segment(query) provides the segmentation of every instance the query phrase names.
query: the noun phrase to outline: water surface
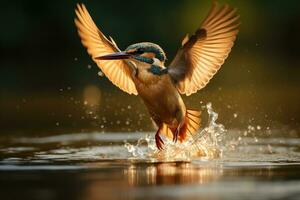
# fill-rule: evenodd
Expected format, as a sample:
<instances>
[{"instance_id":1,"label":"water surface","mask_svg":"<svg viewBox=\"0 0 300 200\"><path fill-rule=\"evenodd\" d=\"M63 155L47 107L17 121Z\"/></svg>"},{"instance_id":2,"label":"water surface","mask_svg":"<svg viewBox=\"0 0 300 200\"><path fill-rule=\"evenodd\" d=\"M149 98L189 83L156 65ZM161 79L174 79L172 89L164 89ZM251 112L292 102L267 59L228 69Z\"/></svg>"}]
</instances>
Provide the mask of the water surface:
<instances>
[{"instance_id":1,"label":"water surface","mask_svg":"<svg viewBox=\"0 0 300 200\"><path fill-rule=\"evenodd\" d=\"M10 135L1 135L0 140L0 199L116 199L240 199L300 199L300 140L296 130L290 130L291 134L286 134L280 130L250 126L245 129L226 130L224 126L217 122L218 114L213 111L211 104L207 104L208 122L196 135L191 136L183 143L174 143L172 139L164 138L165 144L163 152L156 150L153 132L88 132L61 134L50 134L46 136Z\"/></svg>"},{"instance_id":2,"label":"water surface","mask_svg":"<svg viewBox=\"0 0 300 200\"><path fill-rule=\"evenodd\" d=\"M196 157L189 157L185 156L179 159L160 160L156 151L150 148L153 133L79 133L56 135L41 137L1 137L0 159L0 191L1 199L125 199L154 199L158 198L169 199L193 199L197 198L204 199L300 199L300 138L286 138L280 137L254 138L249 136L235 137L241 132L237 130L226 130L226 136L232 140L219 144L222 153L214 154L214 158L208 156Z\"/></svg>"}]
</instances>

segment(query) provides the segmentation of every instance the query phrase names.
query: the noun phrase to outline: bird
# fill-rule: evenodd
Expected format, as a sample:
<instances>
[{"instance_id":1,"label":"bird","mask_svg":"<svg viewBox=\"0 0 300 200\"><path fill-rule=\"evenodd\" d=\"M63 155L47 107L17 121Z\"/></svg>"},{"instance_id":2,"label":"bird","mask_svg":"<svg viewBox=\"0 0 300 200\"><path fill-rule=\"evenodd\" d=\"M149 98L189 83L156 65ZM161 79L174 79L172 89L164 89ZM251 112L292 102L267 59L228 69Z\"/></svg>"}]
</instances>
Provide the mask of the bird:
<instances>
[{"instance_id":1,"label":"bird","mask_svg":"<svg viewBox=\"0 0 300 200\"><path fill-rule=\"evenodd\" d=\"M167 58L163 49L157 44L150 42L140 42L128 46L125 50L121 51L112 37L106 37L103 33L96 25L84 4L77 4L75 11L75 24L82 43L93 60L105 75L113 84L126 93L140 96L146 107L152 120L157 127L155 138L156 145L158 150L163 150L165 143L161 136L173 139L173 143L185 141L190 136L196 134L200 127L201 119L201 110L187 109L181 95L190 96L206 86L223 64L225 60L228 56L233 46L239 30L240 18L236 8L233 8L227 4L221 5L214 1L208 14L193 34L188 34L184 37L178 50L175 56L168 66L166 63Z\"/></svg>"}]
</instances>

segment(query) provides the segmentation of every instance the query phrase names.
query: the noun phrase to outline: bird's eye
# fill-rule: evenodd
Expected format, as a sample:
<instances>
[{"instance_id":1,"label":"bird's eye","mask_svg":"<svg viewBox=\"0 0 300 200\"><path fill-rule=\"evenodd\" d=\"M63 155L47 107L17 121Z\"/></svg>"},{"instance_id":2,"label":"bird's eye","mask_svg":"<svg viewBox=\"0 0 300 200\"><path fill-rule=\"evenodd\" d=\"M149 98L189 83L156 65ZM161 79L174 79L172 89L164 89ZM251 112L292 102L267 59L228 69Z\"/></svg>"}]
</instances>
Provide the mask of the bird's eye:
<instances>
[{"instance_id":1,"label":"bird's eye","mask_svg":"<svg viewBox=\"0 0 300 200\"><path fill-rule=\"evenodd\" d=\"M144 53L144 51L140 49L139 49L135 51L135 54L139 54L139 55Z\"/></svg>"}]
</instances>

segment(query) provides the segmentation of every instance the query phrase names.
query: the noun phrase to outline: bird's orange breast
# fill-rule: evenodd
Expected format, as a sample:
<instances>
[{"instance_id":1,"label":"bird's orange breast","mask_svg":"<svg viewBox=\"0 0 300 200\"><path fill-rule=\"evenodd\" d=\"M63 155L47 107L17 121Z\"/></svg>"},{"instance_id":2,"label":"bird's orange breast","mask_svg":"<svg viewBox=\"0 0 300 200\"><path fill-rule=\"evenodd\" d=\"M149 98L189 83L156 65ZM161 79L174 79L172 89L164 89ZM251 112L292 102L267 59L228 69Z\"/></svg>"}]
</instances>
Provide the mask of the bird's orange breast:
<instances>
[{"instance_id":1,"label":"bird's orange breast","mask_svg":"<svg viewBox=\"0 0 300 200\"><path fill-rule=\"evenodd\" d=\"M175 123L176 119L176 115L181 114L179 115L184 115L186 109L182 99L177 90L170 79L169 75L167 74L159 76L158 75L154 75L146 70L141 70L138 75L135 81L136 87L139 94L142 99L147 107L150 114L154 121L159 122L163 122L169 124Z\"/></svg>"}]
</instances>

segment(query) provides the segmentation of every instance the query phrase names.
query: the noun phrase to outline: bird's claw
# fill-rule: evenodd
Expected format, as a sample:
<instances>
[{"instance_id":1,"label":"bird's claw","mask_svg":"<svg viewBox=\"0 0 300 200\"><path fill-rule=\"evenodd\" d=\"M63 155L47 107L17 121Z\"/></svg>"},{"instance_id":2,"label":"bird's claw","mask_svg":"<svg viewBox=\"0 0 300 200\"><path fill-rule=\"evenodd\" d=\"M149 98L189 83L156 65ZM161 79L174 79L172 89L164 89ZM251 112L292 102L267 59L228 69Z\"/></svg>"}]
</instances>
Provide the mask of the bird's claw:
<instances>
[{"instance_id":1,"label":"bird's claw","mask_svg":"<svg viewBox=\"0 0 300 200\"><path fill-rule=\"evenodd\" d=\"M156 134L155 137L155 139L156 145L159 150L163 150L164 141L163 143L163 141L159 135L160 134Z\"/></svg>"},{"instance_id":2,"label":"bird's claw","mask_svg":"<svg viewBox=\"0 0 300 200\"><path fill-rule=\"evenodd\" d=\"M177 128L173 136L173 142L176 143L178 139L179 132L179 128Z\"/></svg>"}]
</instances>

